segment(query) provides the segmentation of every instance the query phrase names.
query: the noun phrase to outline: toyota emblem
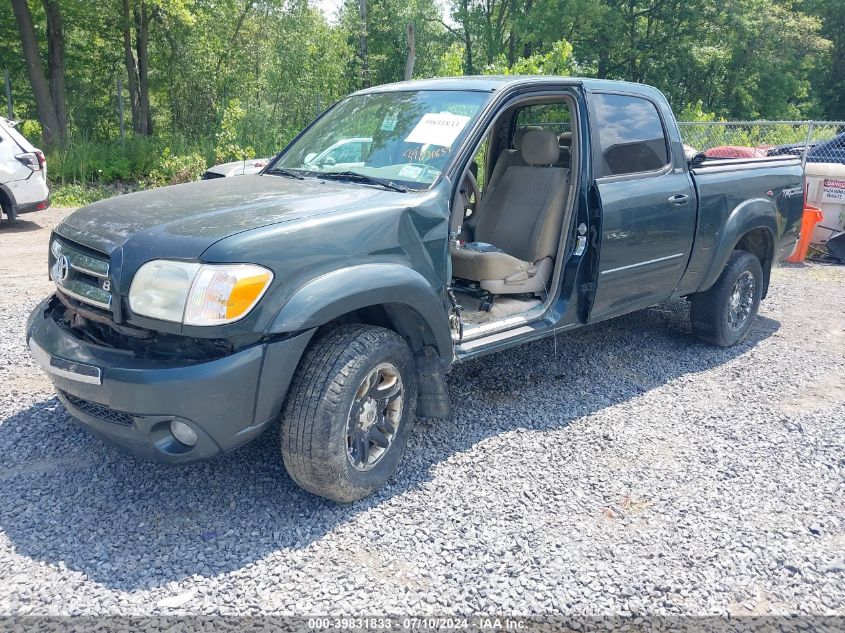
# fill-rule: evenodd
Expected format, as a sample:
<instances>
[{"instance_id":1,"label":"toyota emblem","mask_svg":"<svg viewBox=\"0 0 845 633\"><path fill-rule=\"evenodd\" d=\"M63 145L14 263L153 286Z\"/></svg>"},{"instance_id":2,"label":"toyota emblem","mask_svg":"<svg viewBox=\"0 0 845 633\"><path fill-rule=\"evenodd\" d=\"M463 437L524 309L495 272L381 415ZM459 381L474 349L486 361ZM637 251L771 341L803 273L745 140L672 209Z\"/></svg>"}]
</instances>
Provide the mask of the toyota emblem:
<instances>
[{"instance_id":1,"label":"toyota emblem","mask_svg":"<svg viewBox=\"0 0 845 633\"><path fill-rule=\"evenodd\" d=\"M63 255L57 260L56 265L57 280L62 282L66 280L69 274L70 268L70 263L68 257L65 255Z\"/></svg>"}]
</instances>

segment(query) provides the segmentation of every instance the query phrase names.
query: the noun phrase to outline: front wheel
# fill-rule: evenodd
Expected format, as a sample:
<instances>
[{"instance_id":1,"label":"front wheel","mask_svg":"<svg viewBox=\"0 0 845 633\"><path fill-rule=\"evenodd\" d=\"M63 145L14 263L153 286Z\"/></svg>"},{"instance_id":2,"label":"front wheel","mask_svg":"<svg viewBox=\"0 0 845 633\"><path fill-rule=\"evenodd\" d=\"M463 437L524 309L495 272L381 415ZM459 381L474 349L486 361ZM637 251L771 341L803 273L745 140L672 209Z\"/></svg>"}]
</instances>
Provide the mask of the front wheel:
<instances>
[{"instance_id":1,"label":"front wheel","mask_svg":"<svg viewBox=\"0 0 845 633\"><path fill-rule=\"evenodd\" d=\"M414 421L417 392L417 384L413 356L408 345L398 334L385 328L355 324L341 326L316 341L305 354L293 380L282 415L281 450L287 471L297 484L315 494L340 502L351 502L371 494L388 480L400 461Z\"/></svg>"},{"instance_id":2,"label":"front wheel","mask_svg":"<svg viewBox=\"0 0 845 633\"><path fill-rule=\"evenodd\" d=\"M746 337L757 314L762 294L763 274L760 262L756 256L746 251L737 250L733 252L716 282L710 289L692 296L690 313L692 329L695 335L712 344L722 347L728 347L738 344Z\"/></svg>"}]
</instances>

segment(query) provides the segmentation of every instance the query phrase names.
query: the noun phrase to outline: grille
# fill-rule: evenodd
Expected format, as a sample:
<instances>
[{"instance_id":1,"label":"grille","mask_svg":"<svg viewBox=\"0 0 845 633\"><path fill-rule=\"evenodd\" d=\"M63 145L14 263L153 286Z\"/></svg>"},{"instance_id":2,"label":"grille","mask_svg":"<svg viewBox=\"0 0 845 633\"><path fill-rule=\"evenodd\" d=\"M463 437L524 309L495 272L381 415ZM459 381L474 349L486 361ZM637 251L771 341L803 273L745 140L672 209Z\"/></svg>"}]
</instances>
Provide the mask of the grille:
<instances>
[{"instance_id":1,"label":"grille","mask_svg":"<svg viewBox=\"0 0 845 633\"><path fill-rule=\"evenodd\" d=\"M70 405L88 415L104 421L125 426L131 426L133 422L133 416L128 413L114 410L108 407L73 395L59 389L61 395Z\"/></svg>"},{"instance_id":2,"label":"grille","mask_svg":"<svg viewBox=\"0 0 845 633\"><path fill-rule=\"evenodd\" d=\"M57 285L61 292L81 302L110 311L112 302L111 283L109 277L110 267L108 257L89 254L84 247L79 247L55 238L51 245L50 277Z\"/></svg>"}]
</instances>

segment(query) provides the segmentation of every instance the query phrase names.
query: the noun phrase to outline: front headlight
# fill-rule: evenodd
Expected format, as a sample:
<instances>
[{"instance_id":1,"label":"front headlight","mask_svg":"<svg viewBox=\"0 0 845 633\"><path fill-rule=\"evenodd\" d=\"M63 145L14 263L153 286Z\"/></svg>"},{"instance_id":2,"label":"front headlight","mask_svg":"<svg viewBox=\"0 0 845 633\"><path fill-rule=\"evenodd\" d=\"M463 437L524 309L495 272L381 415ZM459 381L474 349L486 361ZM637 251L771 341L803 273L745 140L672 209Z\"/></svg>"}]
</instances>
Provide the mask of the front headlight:
<instances>
[{"instance_id":1,"label":"front headlight","mask_svg":"<svg viewBox=\"0 0 845 633\"><path fill-rule=\"evenodd\" d=\"M251 264L204 264L166 260L154 260L143 265L134 276L129 293L129 304L135 314L189 325L208 326L234 322L248 314L261 298L273 279L273 272L263 267Z\"/></svg>"}]
</instances>

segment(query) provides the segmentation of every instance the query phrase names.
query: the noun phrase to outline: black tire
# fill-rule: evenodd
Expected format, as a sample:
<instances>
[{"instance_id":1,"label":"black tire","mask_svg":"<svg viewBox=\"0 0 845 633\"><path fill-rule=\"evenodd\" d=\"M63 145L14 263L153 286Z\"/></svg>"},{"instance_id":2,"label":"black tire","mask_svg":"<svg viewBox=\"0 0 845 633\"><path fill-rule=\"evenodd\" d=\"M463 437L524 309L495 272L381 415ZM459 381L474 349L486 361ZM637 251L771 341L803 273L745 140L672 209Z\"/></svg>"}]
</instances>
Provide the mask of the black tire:
<instances>
[{"instance_id":1,"label":"black tire","mask_svg":"<svg viewBox=\"0 0 845 633\"><path fill-rule=\"evenodd\" d=\"M716 283L708 290L691 296L690 316L693 333L702 340L720 347L729 347L740 343L747 335L757 315L762 294L763 278L761 263L755 255L746 251L737 250L732 253ZM740 302L745 307L736 311L736 305L731 303L736 296L740 296ZM749 290L746 285L750 275L754 286Z\"/></svg>"},{"instance_id":2,"label":"black tire","mask_svg":"<svg viewBox=\"0 0 845 633\"><path fill-rule=\"evenodd\" d=\"M408 345L397 333L384 328L357 324L341 325L314 342L306 352L295 374L282 412L281 449L286 469L296 483L310 492L340 502L351 502L369 495L383 485L394 472L402 456L415 419L417 384L413 355ZM396 397L391 401L373 397L387 394L395 385L399 386L401 400L397 412ZM390 445L384 448L363 438L371 434ZM381 389L364 389L368 385L385 386ZM399 376L395 383L388 384L394 374ZM364 459L376 461L370 465L365 464Z\"/></svg>"},{"instance_id":3,"label":"black tire","mask_svg":"<svg viewBox=\"0 0 845 633\"><path fill-rule=\"evenodd\" d=\"M9 222L14 222L16 219L16 214L12 210L11 205L4 200L0 200L0 220L5 213Z\"/></svg>"}]
</instances>

